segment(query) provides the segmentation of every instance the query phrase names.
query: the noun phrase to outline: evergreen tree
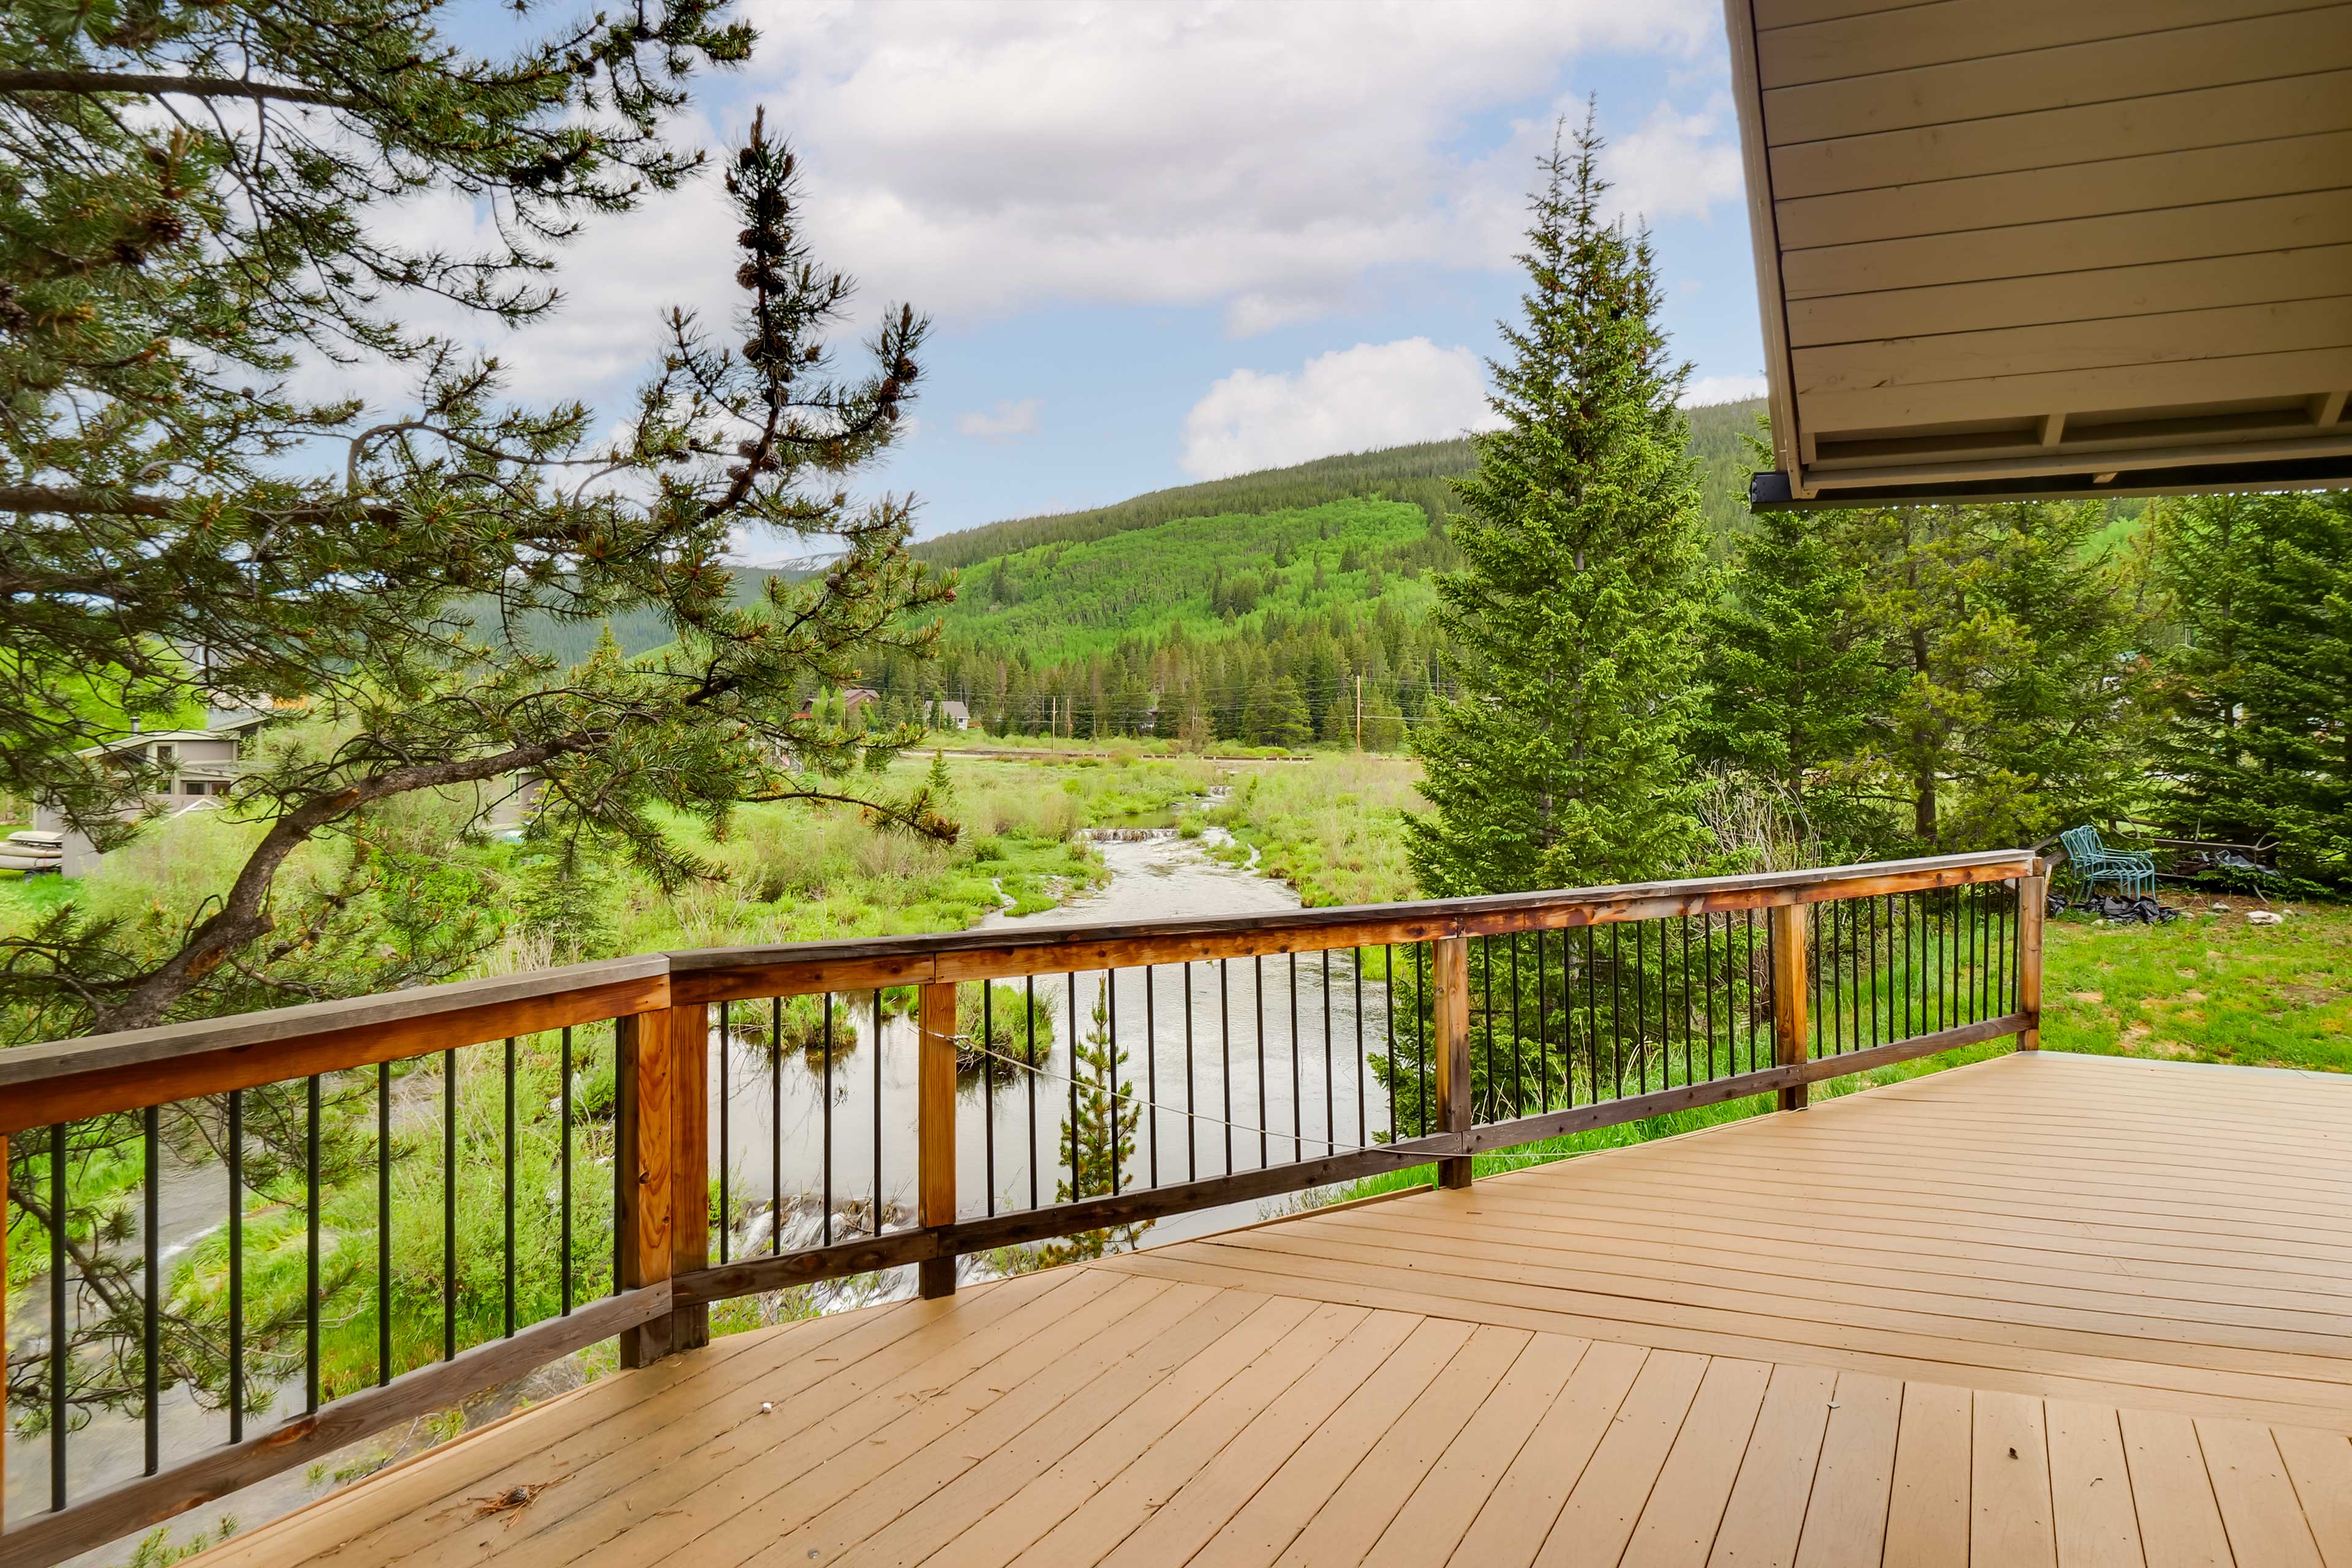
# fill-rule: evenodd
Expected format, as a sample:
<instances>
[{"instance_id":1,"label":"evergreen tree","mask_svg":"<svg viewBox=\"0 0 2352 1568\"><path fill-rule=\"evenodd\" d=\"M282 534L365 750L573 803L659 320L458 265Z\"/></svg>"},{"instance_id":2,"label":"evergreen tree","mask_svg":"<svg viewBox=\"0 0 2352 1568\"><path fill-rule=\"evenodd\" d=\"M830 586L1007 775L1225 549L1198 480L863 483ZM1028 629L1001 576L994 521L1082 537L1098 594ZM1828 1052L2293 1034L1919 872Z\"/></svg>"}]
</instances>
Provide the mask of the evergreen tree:
<instances>
[{"instance_id":1,"label":"evergreen tree","mask_svg":"<svg viewBox=\"0 0 2352 1568\"><path fill-rule=\"evenodd\" d=\"M1891 705L1898 683L1864 613L1863 570L1843 535L1842 513L1823 510L1764 512L1734 547L1719 597L1705 617L1704 703L1694 734L1701 761L1742 771L1764 784L1814 831L1865 855L1885 837L1872 822L1871 784L1860 764L1873 737L1872 721Z\"/></svg>"},{"instance_id":2,"label":"evergreen tree","mask_svg":"<svg viewBox=\"0 0 2352 1568\"><path fill-rule=\"evenodd\" d=\"M1062 1164L1071 1175L1056 1184L1056 1203L1108 1195L1115 1188L1131 1184L1126 1168L1134 1156L1143 1108L1137 1097L1131 1073L1121 1079L1129 1054L1114 1044L1106 986L1097 990L1087 1031L1073 1047L1074 1114L1065 1121L1060 1142ZM1036 1260L1043 1267L1102 1257L1110 1252L1133 1249L1152 1222L1146 1221L1076 1234L1041 1247Z\"/></svg>"},{"instance_id":3,"label":"evergreen tree","mask_svg":"<svg viewBox=\"0 0 2352 1568\"><path fill-rule=\"evenodd\" d=\"M1307 745L1315 737L1305 698L1297 680L1286 675L1272 682L1265 709L1265 742L1293 749Z\"/></svg>"},{"instance_id":4,"label":"evergreen tree","mask_svg":"<svg viewBox=\"0 0 2352 1568\"><path fill-rule=\"evenodd\" d=\"M1907 806L1912 847L1953 850L2027 842L2070 824L2113 813L2125 791L2130 763L2130 698L2135 682L2129 603L2116 566L2085 547L2106 519L2098 504L2021 502L1997 506L1951 505L1855 512L1848 524L1864 564L1864 616L1877 629L1886 667L1898 682L1892 702L1876 714L1871 760L1885 772L1886 795Z\"/></svg>"},{"instance_id":5,"label":"evergreen tree","mask_svg":"<svg viewBox=\"0 0 2352 1568\"><path fill-rule=\"evenodd\" d=\"M2163 663L2154 749L2174 822L2199 836L2251 842L2268 836L2278 842L2281 867L2297 875L2339 881L2352 879L2352 493L2190 497L2152 508L2157 583L2183 637Z\"/></svg>"},{"instance_id":6,"label":"evergreen tree","mask_svg":"<svg viewBox=\"0 0 2352 1568\"><path fill-rule=\"evenodd\" d=\"M1490 363L1503 428L1476 438L1479 473L1458 486L1465 510L1451 530L1465 568L1439 577L1437 617L1447 637L1446 673L1454 686L1412 738L1434 814L1407 818L1409 853L1423 889L1438 896L1639 879L1682 867L1697 843L1685 752L1701 563L1696 481L1677 397L1689 371L1671 358L1658 319L1661 293L1648 237L1604 219L1597 160L1602 144L1589 114L1570 154L1553 149L1533 208L1521 321L1502 330L1511 357Z\"/></svg>"}]
</instances>

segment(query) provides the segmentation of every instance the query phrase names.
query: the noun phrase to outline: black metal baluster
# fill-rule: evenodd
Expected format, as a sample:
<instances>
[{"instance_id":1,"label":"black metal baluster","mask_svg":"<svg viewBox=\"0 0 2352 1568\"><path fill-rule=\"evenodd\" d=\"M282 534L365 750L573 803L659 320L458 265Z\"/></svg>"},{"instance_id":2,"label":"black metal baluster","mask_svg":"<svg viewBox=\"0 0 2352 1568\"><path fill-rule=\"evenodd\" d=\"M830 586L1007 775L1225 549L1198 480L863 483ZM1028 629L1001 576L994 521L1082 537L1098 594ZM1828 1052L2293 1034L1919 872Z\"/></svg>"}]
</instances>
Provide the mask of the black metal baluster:
<instances>
[{"instance_id":1,"label":"black metal baluster","mask_svg":"<svg viewBox=\"0 0 2352 1568\"><path fill-rule=\"evenodd\" d=\"M1107 1057L1109 1089L1108 1136L1106 1154L1110 1167L1110 1194L1118 1195L1120 1184L1119 1134L1119 1111L1117 1073L1118 1050L1116 1038L1117 1013L1115 992L1116 968L1106 968L1103 982L1107 1024Z\"/></svg>"},{"instance_id":2,"label":"black metal baluster","mask_svg":"<svg viewBox=\"0 0 2352 1568\"><path fill-rule=\"evenodd\" d=\"M160 1469L160 1408L161 1388L160 1321L160 1106L145 1107L142 1118L143 1183L142 1200L143 1256L142 1346L144 1473L152 1476Z\"/></svg>"},{"instance_id":3,"label":"black metal baluster","mask_svg":"<svg viewBox=\"0 0 2352 1568\"><path fill-rule=\"evenodd\" d=\"M1160 1114L1156 1075L1156 967L1147 963L1143 968L1145 989L1144 1011L1146 1030L1147 1118L1149 1127L1148 1166L1149 1184L1155 1189L1160 1184L1158 1150Z\"/></svg>"},{"instance_id":4,"label":"black metal baluster","mask_svg":"<svg viewBox=\"0 0 2352 1568\"><path fill-rule=\"evenodd\" d=\"M1028 1163L1033 1211L1040 1206L1040 1163L1038 1142L1039 1131L1037 1091L1038 1077L1036 1063L1036 1016L1035 977L1033 973L1025 978L1026 1045L1025 1048L1028 1119Z\"/></svg>"},{"instance_id":5,"label":"black metal baluster","mask_svg":"<svg viewBox=\"0 0 2352 1568\"><path fill-rule=\"evenodd\" d=\"M1704 996L1704 1024L1707 1043L1708 1071L1706 1079L1711 1082L1717 1076L1713 1047L1717 1042L1716 1014L1716 981L1713 961L1713 931L1711 912L1702 911L1701 948L1702 986Z\"/></svg>"},{"instance_id":6,"label":"black metal baluster","mask_svg":"<svg viewBox=\"0 0 2352 1568\"><path fill-rule=\"evenodd\" d=\"M1494 968L1490 937L1474 939L1475 951L1479 958L1479 980L1481 987L1481 1025L1486 1043L1485 1058L1489 1076L1489 1094L1495 1093L1495 1080L1501 1077L1493 1037L1496 1016L1493 996ZM1471 1120L1475 1125L1483 1119L1473 1089ZM1475 1085L1476 1075L1475 1068L1471 1077Z\"/></svg>"},{"instance_id":7,"label":"black metal baluster","mask_svg":"<svg viewBox=\"0 0 2352 1568\"><path fill-rule=\"evenodd\" d=\"M1321 952L1321 991L1324 1012L1324 1058L1326 1071L1327 1153L1336 1153L1336 1107L1337 1094L1331 1046L1333 1017L1333 1004L1330 979L1330 950L1326 949Z\"/></svg>"},{"instance_id":8,"label":"black metal baluster","mask_svg":"<svg viewBox=\"0 0 2352 1568\"><path fill-rule=\"evenodd\" d=\"M67 1232L69 1225L68 1126L60 1123L50 1128L49 1274L50 1278L50 1484L52 1510L67 1508L69 1349L72 1335L67 1273Z\"/></svg>"},{"instance_id":9,"label":"black metal baluster","mask_svg":"<svg viewBox=\"0 0 2352 1568\"><path fill-rule=\"evenodd\" d=\"M1611 926L1612 946L1612 1099L1622 1099L1623 1037L1622 1033L1622 923L1612 922Z\"/></svg>"},{"instance_id":10,"label":"black metal baluster","mask_svg":"<svg viewBox=\"0 0 2352 1568\"><path fill-rule=\"evenodd\" d=\"M232 1090L228 1097L227 1125L227 1159L229 1187L229 1437L232 1444L242 1441L245 1398L243 1254L243 1090Z\"/></svg>"},{"instance_id":11,"label":"black metal baluster","mask_svg":"<svg viewBox=\"0 0 2352 1568\"><path fill-rule=\"evenodd\" d=\"M872 1233L877 1237L882 1234L884 1194L883 1185L884 1016L882 990L877 987L873 992L874 1099L873 1116L873 1184Z\"/></svg>"},{"instance_id":12,"label":"black metal baluster","mask_svg":"<svg viewBox=\"0 0 2352 1568\"><path fill-rule=\"evenodd\" d=\"M1297 954L1295 951L1287 955L1287 978L1286 997L1290 1021L1289 1065L1292 1079L1294 1133L1293 1147L1293 1163L1303 1159L1303 1081L1301 1068L1301 1041L1297 992Z\"/></svg>"},{"instance_id":13,"label":"black metal baluster","mask_svg":"<svg viewBox=\"0 0 2352 1568\"><path fill-rule=\"evenodd\" d=\"M320 1076L313 1074L306 1081L305 1194L306 1215L305 1409L314 1414L320 1405L320 1172L321 1101Z\"/></svg>"},{"instance_id":14,"label":"black metal baluster","mask_svg":"<svg viewBox=\"0 0 2352 1568\"><path fill-rule=\"evenodd\" d=\"M1221 1080L1223 1085L1224 1159L1227 1175L1233 1172L1233 1094L1230 1053L1230 1011L1228 959L1217 960L1221 1035Z\"/></svg>"},{"instance_id":15,"label":"black metal baluster","mask_svg":"<svg viewBox=\"0 0 2352 1568\"><path fill-rule=\"evenodd\" d=\"M1253 954L1254 1022L1254 1042L1257 1073L1256 1119L1260 1142L1260 1170L1270 1166L1270 1115L1267 1109L1266 1055L1266 1035L1265 1024L1263 964L1262 955Z\"/></svg>"},{"instance_id":16,"label":"black metal baluster","mask_svg":"<svg viewBox=\"0 0 2352 1568\"><path fill-rule=\"evenodd\" d=\"M1591 1090L1591 1102L1596 1104L1601 1100L1600 1043L1598 1010L1597 931L1588 923L1584 928L1584 972L1586 1000L1589 1081ZM1571 1091L1570 1107L1574 1104Z\"/></svg>"},{"instance_id":17,"label":"black metal baluster","mask_svg":"<svg viewBox=\"0 0 2352 1568\"><path fill-rule=\"evenodd\" d=\"M393 1228L390 1152L391 1149L390 1062L377 1064L377 1122L376 1129L378 1228L377 1246L377 1381L379 1387L390 1382L392 1357L391 1268ZM566 1184L566 1255L565 1285L569 1300L569 1188ZM570 1085L566 1084L566 1104L568 1110Z\"/></svg>"},{"instance_id":18,"label":"black metal baluster","mask_svg":"<svg viewBox=\"0 0 2352 1568\"><path fill-rule=\"evenodd\" d=\"M1359 1112L1357 1147L1366 1147L1370 1145L1368 1125L1368 1104L1366 1082L1368 1065L1363 1020L1362 946L1351 948L1351 981L1353 995L1353 1025L1358 1059L1355 1071L1355 1084Z\"/></svg>"},{"instance_id":19,"label":"black metal baluster","mask_svg":"<svg viewBox=\"0 0 2352 1568\"><path fill-rule=\"evenodd\" d=\"M1416 942L1413 947L1416 999L1414 1022L1419 1047L1419 1099L1421 1110L1419 1134L1425 1137L1429 1134L1433 1093L1430 1078L1429 1030L1431 1019L1425 974L1427 946Z\"/></svg>"},{"instance_id":20,"label":"black metal baluster","mask_svg":"<svg viewBox=\"0 0 2352 1568\"><path fill-rule=\"evenodd\" d=\"M1909 1039L1914 1036L1913 995L1917 984L1915 953L1916 935L1915 906L1917 895L1915 891L1902 894L1897 907L1901 915L1903 957L1901 994L1903 1039Z\"/></svg>"},{"instance_id":21,"label":"black metal baluster","mask_svg":"<svg viewBox=\"0 0 2352 1568\"><path fill-rule=\"evenodd\" d=\"M822 1207L821 1233L824 1246L833 1245L833 1198L835 1099L832 1088L835 1047L834 1029L834 995L829 990L823 994L822 1016L823 1084L822 1089Z\"/></svg>"},{"instance_id":22,"label":"black metal baluster","mask_svg":"<svg viewBox=\"0 0 2352 1568\"><path fill-rule=\"evenodd\" d=\"M1809 1015L1811 1037L1808 1058L1816 1058L1821 1055L1821 1044L1824 1027L1821 1005L1821 990L1822 979L1822 921L1811 919L1808 922L1811 955L1807 977L1810 994Z\"/></svg>"},{"instance_id":23,"label":"black metal baluster","mask_svg":"<svg viewBox=\"0 0 2352 1568\"><path fill-rule=\"evenodd\" d=\"M719 1011L719 1200L716 1219L718 1263L722 1266L728 1261L727 1247L731 1227L730 1177L730 1084L729 1073L730 1040L731 1034L731 1001L721 1001Z\"/></svg>"},{"instance_id":24,"label":"black metal baluster","mask_svg":"<svg viewBox=\"0 0 2352 1568\"><path fill-rule=\"evenodd\" d=\"M1679 1011L1685 1037L1685 1085L1696 1082L1692 1035L1692 1009L1690 1004L1690 938L1688 916L1678 916L1681 952L1682 1005Z\"/></svg>"},{"instance_id":25,"label":"black metal baluster","mask_svg":"<svg viewBox=\"0 0 2352 1568\"><path fill-rule=\"evenodd\" d=\"M1186 1095L1185 1137L1187 1158L1187 1181L1197 1180L1198 1148L1197 1143L1197 1099L1195 1068L1194 1005L1192 961L1183 963L1184 1029L1184 1048Z\"/></svg>"},{"instance_id":26,"label":"black metal baluster","mask_svg":"<svg viewBox=\"0 0 2352 1568\"><path fill-rule=\"evenodd\" d=\"M772 997L769 1047L771 1073L771 1115L770 1136L772 1163L771 1256L780 1256L782 1218L782 1192L781 1063L782 997Z\"/></svg>"},{"instance_id":27,"label":"black metal baluster","mask_svg":"<svg viewBox=\"0 0 2352 1568\"><path fill-rule=\"evenodd\" d=\"M1755 1071L1758 1031L1757 1019L1759 1009L1758 973L1756 964L1759 949L1753 909L1742 912L1742 933L1739 944L1739 984L1744 987L1744 999L1738 1005L1737 1013L1747 1062L1744 1069L1738 1067L1738 1052L1734 1053L1735 1070ZM1769 961L1769 917L1763 946L1768 965Z\"/></svg>"},{"instance_id":28,"label":"black metal baluster","mask_svg":"<svg viewBox=\"0 0 2352 1568\"><path fill-rule=\"evenodd\" d=\"M570 1316L574 1298L572 1255L573 1226L572 1162L572 1085L573 1041L572 1026L564 1026L561 1032L560 1091L560 1264L561 1316Z\"/></svg>"},{"instance_id":29,"label":"black metal baluster","mask_svg":"<svg viewBox=\"0 0 2352 1568\"><path fill-rule=\"evenodd\" d=\"M456 1266L458 1089L457 1050L453 1047L444 1053L445 1106L444 1149L444 1300L443 1359L453 1360L457 1352L456 1311L457 1279Z\"/></svg>"},{"instance_id":30,"label":"black metal baluster","mask_svg":"<svg viewBox=\"0 0 2352 1568\"><path fill-rule=\"evenodd\" d=\"M504 1335L510 1338L515 1331L517 1117L515 1088L517 1060L515 1037L509 1037L504 1043L504 1254L502 1314Z\"/></svg>"},{"instance_id":31,"label":"black metal baluster","mask_svg":"<svg viewBox=\"0 0 2352 1568\"><path fill-rule=\"evenodd\" d=\"M996 1212L996 1159L994 1129L992 996L994 983L984 978L980 984L982 1005L982 1049L984 1113L984 1159L986 1187L985 1213L992 1217Z\"/></svg>"},{"instance_id":32,"label":"black metal baluster","mask_svg":"<svg viewBox=\"0 0 2352 1568\"><path fill-rule=\"evenodd\" d=\"M1550 1110L1548 1057L1549 1031L1549 997L1544 947L1544 930L1538 926L1534 932L1536 983L1536 1042L1538 1049L1538 1073L1540 1113Z\"/></svg>"},{"instance_id":33,"label":"black metal baluster","mask_svg":"<svg viewBox=\"0 0 2352 1568\"><path fill-rule=\"evenodd\" d=\"M1778 992L1780 978L1777 951L1778 943L1774 922L1768 914L1765 935L1767 993L1767 1016L1774 1020L1775 1045L1774 1058L1778 1059L1777 1024L1780 1012ZM1750 1071L1754 1070L1756 1050L1755 1029L1750 1028ZM1749 917L1751 943L1753 935L1751 912ZM1753 998L1753 975L1751 970L1751 1003Z\"/></svg>"},{"instance_id":34,"label":"black metal baluster","mask_svg":"<svg viewBox=\"0 0 2352 1568\"><path fill-rule=\"evenodd\" d=\"M1513 1051L1513 1113L1515 1117L1524 1115L1524 1073L1520 969L1518 947L1518 931L1508 932L1510 958L1510 1007Z\"/></svg>"},{"instance_id":35,"label":"black metal baluster","mask_svg":"<svg viewBox=\"0 0 2352 1568\"><path fill-rule=\"evenodd\" d=\"M1635 922L1636 954L1634 966L1636 1017L1634 1037L1637 1068L1637 1091L1647 1093L1646 1067L1646 933L1648 921ZM1663 958L1662 954L1662 985L1663 982Z\"/></svg>"},{"instance_id":36,"label":"black metal baluster","mask_svg":"<svg viewBox=\"0 0 2352 1568\"><path fill-rule=\"evenodd\" d=\"M1884 895L1870 900L1866 906L1869 918L1868 955L1869 974L1870 1044L1874 1048L1884 1042L1879 1005L1879 979L1881 945L1879 938L1879 903Z\"/></svg>"}]
</instances>

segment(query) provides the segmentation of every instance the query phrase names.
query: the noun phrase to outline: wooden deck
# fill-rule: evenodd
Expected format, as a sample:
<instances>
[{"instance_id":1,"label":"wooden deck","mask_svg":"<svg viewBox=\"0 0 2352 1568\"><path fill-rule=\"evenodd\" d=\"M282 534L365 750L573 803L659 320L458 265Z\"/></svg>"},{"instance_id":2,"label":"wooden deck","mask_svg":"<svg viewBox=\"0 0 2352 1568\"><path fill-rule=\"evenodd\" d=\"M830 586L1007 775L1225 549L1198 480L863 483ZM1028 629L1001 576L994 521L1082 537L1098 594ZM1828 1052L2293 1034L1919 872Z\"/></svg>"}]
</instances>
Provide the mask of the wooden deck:
<instances>
[{"instance_id":1,"label":"wooden deck","mask_svg":"<svg viewBox=\"0 0 2352 1568\"><path fill-rule=\"evenodd\" d=\"M987 1286L747 1335L594 1384L333 1497L206 1555L204 1568L296 1563L727 1568L743 1563L1702 1564L2352 1568L2352 1079L2048 1055L2009 1058L1687 1137Z\"/></svg>"}]
</instances>

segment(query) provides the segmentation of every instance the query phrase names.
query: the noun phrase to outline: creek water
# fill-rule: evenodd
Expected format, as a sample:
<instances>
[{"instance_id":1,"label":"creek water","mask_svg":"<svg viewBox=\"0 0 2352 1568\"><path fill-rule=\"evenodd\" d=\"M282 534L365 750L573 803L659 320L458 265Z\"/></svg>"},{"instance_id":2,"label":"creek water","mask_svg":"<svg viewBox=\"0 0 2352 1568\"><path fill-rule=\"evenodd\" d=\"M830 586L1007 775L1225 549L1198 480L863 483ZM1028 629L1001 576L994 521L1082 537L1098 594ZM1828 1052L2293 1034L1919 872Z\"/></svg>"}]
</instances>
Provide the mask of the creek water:
<instances>
[{"instance_id":1,"label":"creek water","mask_svg":"<svg viewBox=\"0 0 2352 1568\"><path fill-rule=\"evenodd\" d=\"M1386 1022L1378 954L1370 954L1360 994L1353 954L1315 955L1158 967L1148 990L1139 971L1123 971L1107 994L1100 972L1037 978L1041 1026L1034 1075L1015 1059L959 1075L959 1211L967 1217L1055 1202L1063 1173L1074 1018L1127 1053L1119 1087L1144 1102L1134 1154L1122 1170L1123 1186L1188 1180L1356 1147L1387 1130L1385 1097L1363 1060L1384 1047ZM779 1215L786 1250L836 1239L868 1231L877 1206L886 1230L913 1223L916 1024L885 1006L877 1035L872 994L835 998L838 1034L856 1040L835 1053L829 1084L822 1057L788 1052L771 1074L763 1018L739 1004L712 1079L713 1171L724 1122L730 1257L768 1251ZM1109 876L1101 888L1034 916L991 915L982 926L1007 929L1274 912L1300 906L1286 885L1210 856L1220 830L1185 837L1172 826L1127 826L1094 835ZM222 1226L227 1196L224 1167L185 1165L166 1156L158 1216L164 1268ZM139 1476L145 1441L139 1414L100 1409L69 1435L74 1500ZM188 1531L231 1514L248 1526L296 1508L331 1485L295 1469L187 1516ZM179 1388L166 1390L159 1410L163 1462L179 1463L226 1440L226 1418ZM5 1515L22 1521L49 1505L49 1443L7 1435ZM46 1278L21 1286L7 1327L11 1361L44 1353L47 1341ZM1158 1245L1258 1219L1264 1205L1245 1203L1160 1220L1139 1243ZM909 1270L817 1292L826 1309L912 1291ZM260 1431L300 1405L299 1375L247 1430ZM127 1546L85 1552L76 1564L121 1562ZM329 1458L324 1469L372 1451L366 1441ZM127 1234L144 1232L135 1196ZM546 1389L516 1390L501 1397L509 1405Z\"/></svg>"},{"instance_id":2,"label":"creek water","mask_svg":"<svg viewBox=\"0 0 2352 1568\"><path fill-rule=\"evenodd\" d=\"M1066 1181L1073 1035L1124 1054L1118 1088L1139 1103L1134 1153L1121 1167L1122 1190L1252 1169L1361 1146L1387 1130L1387 1100L1364 1058L1383 1048L1387 1021L1376 953L1360 984L1353 953L1159 965L1150 971L1087 972L999 984L992 994L998 1045L991 1061L958 1075L958 1212L965 1218L1054 1203ZM711 1125L719 1129L723 1080L731 1256L770 1250L772 1215L782 1214L783 1250L823 1243L829 1214L835 1241L870 1231L878 1208L885 1231L912 1223L915 1191L917 1021L883 1005L877 1060L877 999L868 993L835 998L835 1037L856 1041L834 1052L829 1076L821 1053L782 1052L772 1070L764 1011L749 1004L730 1014L724 1074L712 1073ZM1152 921L1295 910L1300 901L1287 886L1209 857L1219 830L1191 839L1170 829L1105 831L1097 845L1111 875L1104 888L1034 916L991 915L983 930ZM1144 1237L1148 1246L1257 1218L1254 1204L1160 1220ZM1032 994L1042 1017L1033 1073L1022 1018ZM977 1040L984 1019L960 1016L959 1031Z\"/></svg>"}]
</instances>

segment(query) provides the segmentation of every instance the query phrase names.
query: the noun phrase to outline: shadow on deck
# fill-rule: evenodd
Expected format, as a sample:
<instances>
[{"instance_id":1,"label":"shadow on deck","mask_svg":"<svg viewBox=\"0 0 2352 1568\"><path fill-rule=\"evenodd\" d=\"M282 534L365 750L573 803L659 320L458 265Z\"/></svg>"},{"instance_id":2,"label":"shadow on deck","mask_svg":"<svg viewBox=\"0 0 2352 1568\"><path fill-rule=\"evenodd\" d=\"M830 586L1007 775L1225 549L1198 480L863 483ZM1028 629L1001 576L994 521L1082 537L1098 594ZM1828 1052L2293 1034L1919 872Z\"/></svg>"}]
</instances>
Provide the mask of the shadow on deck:
<instances>
[{"instance_id":1,"label":"shadow on deck","mask_svg":"<svg viewBox=\"0 0 2352 1568\"><path fill-rule=\"evenodd\" d=\"M2352 1568L2352 1080L2049 1054L2013 1056L1667 1141L989 1285L744 1335L596 1384L335 1496L206 1555L205 1568L304 1563L456 1564L1007 1563L1915 1564L2235 1563L2243 1568Z\"/></svg>"}]
</instances>

